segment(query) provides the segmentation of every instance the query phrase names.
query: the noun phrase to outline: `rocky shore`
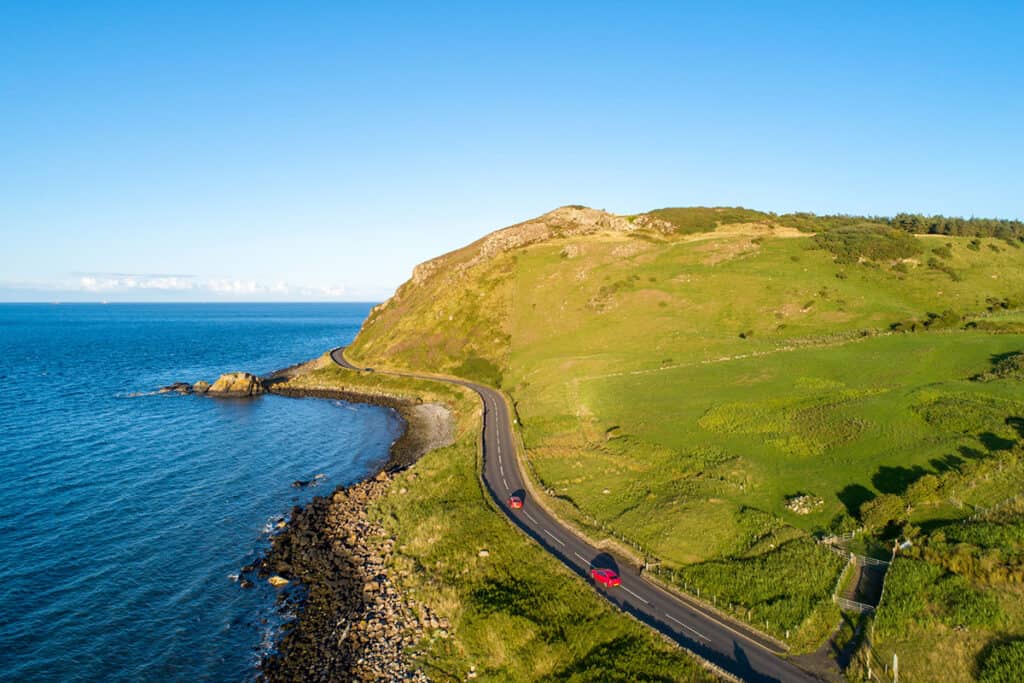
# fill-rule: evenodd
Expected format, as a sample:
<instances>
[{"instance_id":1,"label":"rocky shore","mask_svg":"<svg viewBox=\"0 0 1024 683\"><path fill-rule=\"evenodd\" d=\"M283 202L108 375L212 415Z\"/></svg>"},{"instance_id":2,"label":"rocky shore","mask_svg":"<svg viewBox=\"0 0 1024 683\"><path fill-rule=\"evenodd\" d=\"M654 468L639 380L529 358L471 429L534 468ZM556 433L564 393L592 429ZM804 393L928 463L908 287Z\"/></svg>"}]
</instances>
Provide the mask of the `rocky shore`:
<instances>
[{"instance_id":1,"label":"rocky shore","mask_svg":"<svg viewBox=\"0 0 1024 683\"><path fill-rule=\"evenodd\" d=\"M271 682L327 681L428 681L405 651L430 633L444 637L448 624L436 618L426 607L404 597L396 588L388 566L394 543L385 536L384 529L367 517L367 506L388 492L393 476L382 470L375 478L336 490L330 497L317 497L304 508L295 508L286 530L274 538L271 551L255 570L261 579L273 581L281 586L280 600L298 608L300 617L291 623L276 652L262 663L263 675Z\"/></svg>"},{"instance_id":2,"label":"rocky shore","mask_svg":"<svg viewBox=\"0 0 1024 683\"><path fill-rule=\"evenodd\" d=\"M448 410L441 405L412 403L388 397L324 391L282 391L271 386L270 391L298 397L335 398L387 406L398 410L407 425L401 438L392 446L388 463L371 479L338 489L328 497L317 497L306 506L293 508L288 524L273 539L268 555L255 565L243 568L240 581L265 580L279 588L279 602L299 615L288 627L275 652L261 663L262 674L270 683L308 681L429 681L407 654L407 649L428 635L447 637L448 624L431 613L427 607L401 595L389 570L394 541L367 515L370 504L389 493L394 472L412 466L423 453L453 442L453 420Z\"/></svg>"},{"instance_id":3,"label":"rocky shore","mask_svg":"<svg viewBox=\"0 0 1024 683\"><path fill-rule=\"evenodd\" d=\"M266 581L277 589L279 606L298 615L288 624L275 652L260 662L263 678L272 683L353 681L429 681L408 655L408 649L427 636L447 637L449 624L433 615L425 606L401 595L389 570L394 544L381 526L371 520L368 511L373 502L388 494L394 473L412 466L424 453L454 442L454 421L447 407L380 394L290 387L287 381L324 361L319 359L259 377L243 372L226 373L213 382L177 383L161 388L158 393L203 394L228 398L250 398L267 392L297 398L325 398L377 405L397 410L405 425L401 437L392 444L387 462L373 477L347 487L339 487L330 496L314 498L307 506L293 508L289 520L273 538L267 556L240 571L238 580L241 587L251 587L255 581ZM316 478L291 484L299 488L316 482Z\"/></svg>"}]
</instances>

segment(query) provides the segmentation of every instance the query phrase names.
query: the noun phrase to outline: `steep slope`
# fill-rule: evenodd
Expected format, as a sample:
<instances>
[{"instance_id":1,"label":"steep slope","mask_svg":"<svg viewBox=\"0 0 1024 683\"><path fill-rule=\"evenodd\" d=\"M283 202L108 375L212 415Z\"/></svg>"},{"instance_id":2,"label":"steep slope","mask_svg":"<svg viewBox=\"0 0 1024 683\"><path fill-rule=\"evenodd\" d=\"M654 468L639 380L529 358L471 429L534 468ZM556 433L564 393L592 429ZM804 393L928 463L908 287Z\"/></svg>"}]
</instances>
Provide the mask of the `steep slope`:
<instances>
[{"instance_id":1,"label":"steep slope","mask_svg":"<svg viewBox=\"0 0 1024 683\"><path fill-rule=\"evenodd\" d=\"M540 217L495 232L463 248L428 261L416 267L410 280L401 287L392 298L374 309L350 350L350 356L370 362L388 362L394 366L452 372L499 385L502 372L507 368L511 330L511 300L516 250L553 239L576 237L606 232L630 232L634 227L623 218L584 207L562 207Z\"/></svg>"},{"instance_id":2,"label":"steep slope","mask_svg":"<svg viewBox=\"0 0 1024 683\"><path fill-rule=\"evenodd\" d=\"M1019 449L1018 421L1024 410L1018 382L971 382L995 361L1024 348L1024 250L1007 222L957 222L923 222L926 230L950 229L963 236L910 234L914 221L799 215L779 216L741 209L665 209L627 218L580 207L564 207L421 265L394 297L374 311L351 349L351 356L366 364L453 373L503 387L516 404L531 469L548 493L550 506L591 534L624 537L659 562L665 578L723 603L728 611L802 647L810 647L836 624L830 596L841 565L812 535L869 525L869 534L887 545L903 525L952 519L999 500L1012 486L1009 465L979 485L949 494L961 504L908 498L916 482L966 477L977 464ZM970 642L979 647L989 639L991 624L981 624ZM909 510L879 521L879 509ZM793 510L795 499L815 501L811 508ZM957 413L956 429L944 425Z\"/></svg>"}]
</instances>

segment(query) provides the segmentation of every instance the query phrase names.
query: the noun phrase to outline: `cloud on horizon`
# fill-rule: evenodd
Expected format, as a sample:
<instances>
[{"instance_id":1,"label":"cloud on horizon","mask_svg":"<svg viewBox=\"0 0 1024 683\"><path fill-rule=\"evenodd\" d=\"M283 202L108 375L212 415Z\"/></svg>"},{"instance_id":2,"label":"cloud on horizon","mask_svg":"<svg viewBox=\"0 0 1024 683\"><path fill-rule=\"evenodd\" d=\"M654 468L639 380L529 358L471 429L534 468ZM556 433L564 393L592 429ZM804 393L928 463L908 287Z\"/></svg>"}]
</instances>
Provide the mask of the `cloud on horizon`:
<instances>
[{"instance_id":1,"label":"cloud on horizon","mask_svg":"<svg viewBox=\"0 0 1024 683\"><path fill-rule=\"evenodd\" d=\"M78 272L71 274L71 279L58 282L0 282L0 290L51 293L91 294L115 297L129 296L133 298L149 295L163 299L179 294L188 299L340 299L348 293L344 284L325 286L294 285L284 281L269 283L254 280L222 278L203 278L189 274L143 273L92 273Z\"/></svg>"}]
</instances>

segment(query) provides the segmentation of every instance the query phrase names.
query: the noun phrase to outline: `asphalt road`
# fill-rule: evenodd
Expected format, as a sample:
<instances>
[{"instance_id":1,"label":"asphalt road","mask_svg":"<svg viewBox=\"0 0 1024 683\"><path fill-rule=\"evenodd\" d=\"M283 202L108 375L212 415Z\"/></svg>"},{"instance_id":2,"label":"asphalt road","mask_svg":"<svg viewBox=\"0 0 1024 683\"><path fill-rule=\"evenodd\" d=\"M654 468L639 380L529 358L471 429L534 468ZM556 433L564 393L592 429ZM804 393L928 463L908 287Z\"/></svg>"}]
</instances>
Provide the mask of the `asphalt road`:
<instances>
[{"instance_id":1,"label":"asphalt road","mask_svg":"<svg viewBox=\"0 0 1024 683\"><path fill-rule=\"evenodd\" d=\"M524 485L507 406L500 393L489 387L462 380L448 379L404 373L390 373L460 384L474 390L481 398L484 409L483 432L483 481L498 506L517 526L589 583L602 597L669 637L683 647L743 680L759 683L773 681L820 681L780 656L770 640L734 622L727 622L677 594L670 593L641 576L640 569L596 548L580 538L529 496ZM622 586L607 589L596 586L590 576L590 568L611 568L618 572L622 581ZM332 359L341 366L356 370L343 356L343 347L330 352ZM513 510L506 503L513 493L523 499L523 509Z\"/></svg>"}]
</instances>

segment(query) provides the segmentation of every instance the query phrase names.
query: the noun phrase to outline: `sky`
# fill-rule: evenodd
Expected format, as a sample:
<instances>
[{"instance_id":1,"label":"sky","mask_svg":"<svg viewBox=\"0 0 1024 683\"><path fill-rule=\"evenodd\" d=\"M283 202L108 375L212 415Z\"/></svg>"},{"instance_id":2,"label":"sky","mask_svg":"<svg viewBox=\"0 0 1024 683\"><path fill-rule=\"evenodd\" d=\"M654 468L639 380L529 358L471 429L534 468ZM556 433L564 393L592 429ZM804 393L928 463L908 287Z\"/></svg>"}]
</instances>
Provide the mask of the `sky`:
<instances>
[{"instance_id":1,"label":"sky","mask_svg":"<svg viewBox=\"0 0 1024 683\"><path fill-rule=\"evenodd\" d=\"M1024 219L1024 2L693 3L283 2L0 2L0 301L88 301L383 300L408 278L414 265L490 232L570 203L627 214L668 206L743 206L762 210L891 215L900 211Z\"/></svg>"}]
</instances>

